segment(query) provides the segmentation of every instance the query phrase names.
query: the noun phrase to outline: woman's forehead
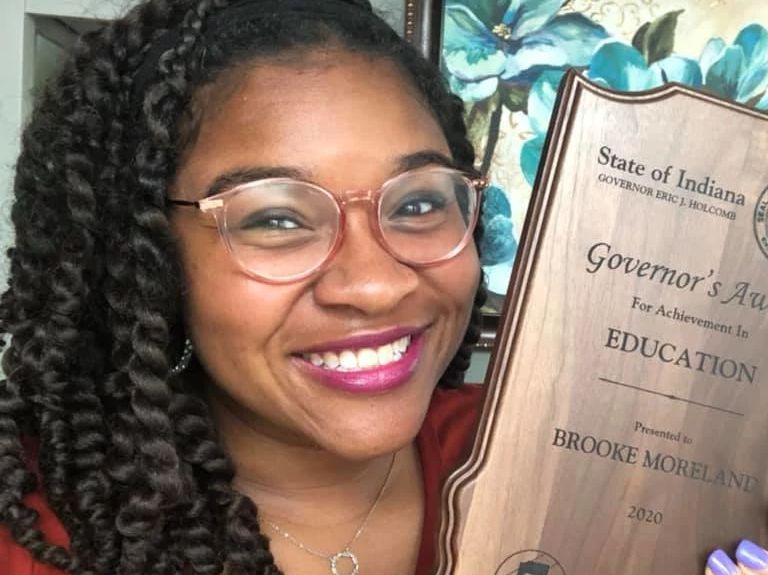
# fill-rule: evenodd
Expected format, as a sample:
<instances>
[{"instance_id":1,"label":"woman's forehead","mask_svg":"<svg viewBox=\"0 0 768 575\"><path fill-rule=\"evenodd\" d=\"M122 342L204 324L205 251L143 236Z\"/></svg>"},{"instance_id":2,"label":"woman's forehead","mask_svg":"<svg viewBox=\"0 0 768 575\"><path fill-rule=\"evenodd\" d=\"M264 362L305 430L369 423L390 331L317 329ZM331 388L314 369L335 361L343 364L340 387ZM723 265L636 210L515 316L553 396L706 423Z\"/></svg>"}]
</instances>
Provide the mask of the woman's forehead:
<instances>
[{"instance_id":1,"label":"woman's forehead","mask_svg":"<svg viewBox=\"0 0 768 575\"><path fill-rule=\"evenodd\" d=\"M419 93L390 60L351 53L312 55L298 65L262 60L243 68L235 89L229 88L227 98L212 98L218 101L205 111L194 143L186 156L189 167L217 169L248 163L266 165L298 165L310 170L336 162L378 161L428 149L448 153L448 146L439 124Z\"/></svg>"},{"instance_id":2,"label":"woman's forehead","mask_svg":"<svg viewBox=\"0 0 768 575\"><path fill-rule=\"evenodd\" d=\"M260 57L235 67L206 89L209 95L204 119L215 120L215 116L224 113L269 115L284 118L301 106L320 107L349 106L353 103L374 108L379 106L382 98L432 114L423 96L395 63L390 58L334 49L303 51L289 58L285 56L264 58Z\"/></svg>"}]
</instances>

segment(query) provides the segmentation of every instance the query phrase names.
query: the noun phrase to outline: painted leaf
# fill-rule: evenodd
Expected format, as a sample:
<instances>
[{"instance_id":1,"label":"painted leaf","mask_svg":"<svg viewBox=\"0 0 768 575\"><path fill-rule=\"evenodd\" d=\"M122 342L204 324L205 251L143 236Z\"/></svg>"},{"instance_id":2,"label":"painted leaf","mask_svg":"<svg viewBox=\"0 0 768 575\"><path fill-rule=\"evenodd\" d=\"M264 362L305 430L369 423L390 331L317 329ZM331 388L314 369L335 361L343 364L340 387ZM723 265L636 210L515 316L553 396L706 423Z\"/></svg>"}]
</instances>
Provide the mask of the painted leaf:
<instances>
[{"instance_id":1,"label":"painted leaf","mask_svg":"<svg viewBox=\"0 0 768 575\"><path fill-rule=\"evenodd\" d=\"M631 43L634 48L640 53L644 53L644 40L650 26L651 22L645 22L635 33L632 39Z\"/></svg>"},{"instance_id":2,"label":"painted leaf","mask_svg":"<svg viewBox=\"0 0 768 575\"><path fill-rule=\"evenodd\" d=\"M632 45L642 53L648 65L671 55L674 47L675 34L678 18L684 10L679 10L666 13L654 21L646 23L638 29L632 41Z\"/></svg>"},{"instance_id":3,"label":"painted leaf","mask_svg":"<svg viewBox=\"0 0 768 575\"><path fill-rule=\"evenodd\" d=\"M475 103L468 109L467 118L468 137L476 146L480 143L485 143L490 129L491 121L491 117L499 105L500 96L498 91L488 99Z\"/></svg>"},{"instance_id":4,"label":"painted leaf","mask_svg":"<svg viewBox=\"0 0 768 575\"><path fill-rule=\"evenodd\" d=\"M525 111L528 97L528 91L524 88L517 86L505 86L503 83L499 91L502 105L504 106L512 112Z\"/></svg>"}]
</instances>

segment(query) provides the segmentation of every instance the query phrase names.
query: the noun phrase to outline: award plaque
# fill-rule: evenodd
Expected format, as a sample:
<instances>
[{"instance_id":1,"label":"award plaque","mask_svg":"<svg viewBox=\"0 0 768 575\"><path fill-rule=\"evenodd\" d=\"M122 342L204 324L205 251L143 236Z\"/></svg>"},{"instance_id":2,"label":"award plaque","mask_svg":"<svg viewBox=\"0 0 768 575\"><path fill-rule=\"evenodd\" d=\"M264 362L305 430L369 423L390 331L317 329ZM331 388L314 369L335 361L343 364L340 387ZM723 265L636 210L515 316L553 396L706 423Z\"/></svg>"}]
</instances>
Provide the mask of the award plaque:
<instances>
[{"instance_id":1,"label":"award plaque","mask_svg":"<svg viewBox=\"0 0 768 575\"><path fill-rule=\"evenodd\" d=\"M729 550L742 538L768 543L768 116L673 84L645 93L615 93L569 72L563 82L543 161L487 378L487 397L471 457L446 482L438 573L447 575L700 575L708 553L719 546Z\"/></svg>"}]
</instances>

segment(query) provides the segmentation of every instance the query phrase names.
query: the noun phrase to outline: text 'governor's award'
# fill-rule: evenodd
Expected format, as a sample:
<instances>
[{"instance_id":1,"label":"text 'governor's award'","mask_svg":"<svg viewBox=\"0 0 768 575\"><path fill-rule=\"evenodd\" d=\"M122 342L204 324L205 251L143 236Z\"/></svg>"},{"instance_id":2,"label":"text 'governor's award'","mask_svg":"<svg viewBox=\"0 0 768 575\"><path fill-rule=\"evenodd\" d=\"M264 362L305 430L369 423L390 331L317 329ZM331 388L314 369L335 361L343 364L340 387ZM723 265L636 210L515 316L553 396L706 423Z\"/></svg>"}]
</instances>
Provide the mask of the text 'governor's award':
<instances>
[{"instance_id":1,"label":"text 'governor's award'","mask_svg":"<svg viewBox=\"0 0 768 575\"><path fill-rule=\"evenodd\" d=\"M564 80L527 224L519 264L513 277L488 378L488 397L470 461L454 473L446 486L439 573L459 575L696 575L702 572L707 553L717 547L731 548L742 537L768 542L768 345L768 118L751 110L677 86L636 94L620 94L598 87L571 72Z\"/></svg>"}]
</instances>

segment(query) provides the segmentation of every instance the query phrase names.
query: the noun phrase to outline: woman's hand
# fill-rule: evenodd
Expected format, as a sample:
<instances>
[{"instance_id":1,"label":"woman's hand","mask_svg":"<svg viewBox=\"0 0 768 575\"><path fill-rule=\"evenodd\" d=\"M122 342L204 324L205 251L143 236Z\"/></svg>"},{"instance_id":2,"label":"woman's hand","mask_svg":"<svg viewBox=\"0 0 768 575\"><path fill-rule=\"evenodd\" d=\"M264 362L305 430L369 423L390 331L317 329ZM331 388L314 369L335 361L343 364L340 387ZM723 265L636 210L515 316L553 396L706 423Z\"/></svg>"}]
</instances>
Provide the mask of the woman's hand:
<instances>
[{"instance_id":1,"label":"woman's hand","mask_svg":"<svg viewBox=\"0 0 768 575\"><path fill-rule=\"evenodd\" d=\"M768 551L757 545L747 540L743 540L739 545L735 554L735 562L725 551L718 549L709 556L707 563L706 575L768 575Z\"/></svg>"}]
</instances>

